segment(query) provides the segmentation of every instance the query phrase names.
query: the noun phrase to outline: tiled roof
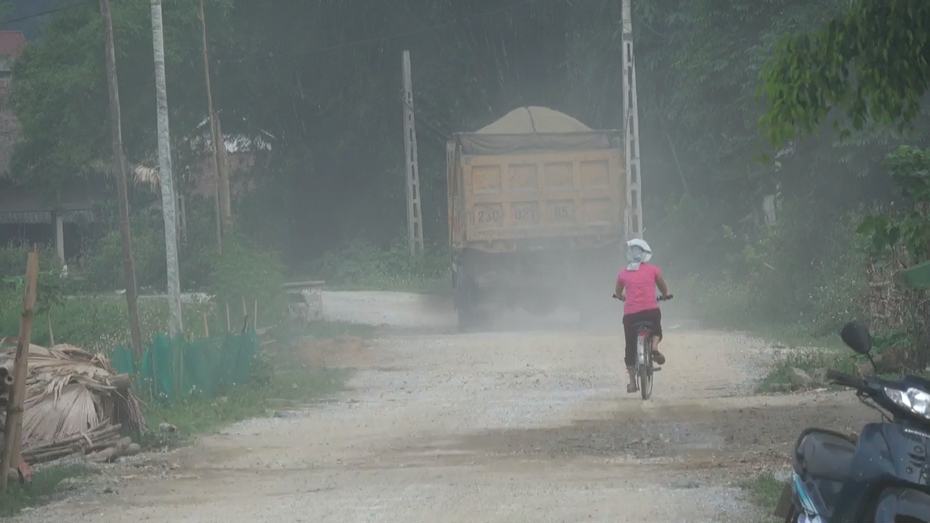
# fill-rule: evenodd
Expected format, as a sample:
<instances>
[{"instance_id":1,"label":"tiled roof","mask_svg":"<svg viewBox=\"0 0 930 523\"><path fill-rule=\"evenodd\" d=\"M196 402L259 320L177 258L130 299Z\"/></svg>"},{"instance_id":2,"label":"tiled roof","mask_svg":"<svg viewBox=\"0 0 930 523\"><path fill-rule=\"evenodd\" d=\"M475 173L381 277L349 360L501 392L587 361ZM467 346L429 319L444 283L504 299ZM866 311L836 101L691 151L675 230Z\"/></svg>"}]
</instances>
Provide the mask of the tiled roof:
<instances>
[{"instance_id":1,"label":"tiled roof","mask_svg":"<svg viewBox=\"0 0 930 523\"><path fill-rule=\"evenodd\" d=\"M0 31L0 56L18 58L27 44L23 31Z\"/></svg>"}]
</instances>

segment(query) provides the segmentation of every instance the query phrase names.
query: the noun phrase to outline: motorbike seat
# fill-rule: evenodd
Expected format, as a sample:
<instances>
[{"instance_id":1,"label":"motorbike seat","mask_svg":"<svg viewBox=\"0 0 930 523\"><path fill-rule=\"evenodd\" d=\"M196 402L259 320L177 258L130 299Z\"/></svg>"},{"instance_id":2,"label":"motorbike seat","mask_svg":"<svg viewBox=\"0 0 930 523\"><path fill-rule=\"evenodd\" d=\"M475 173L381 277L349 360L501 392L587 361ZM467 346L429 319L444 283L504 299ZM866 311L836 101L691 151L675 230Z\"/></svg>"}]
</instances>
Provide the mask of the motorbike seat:
<instances>
[{"instance_id":1,"label":"motorbike seat","mask_svg":"<svg viewBox=\"0 0 930 523\"><path fill-rule=\"evenodd\" d=\"M815 430L807 434L799 443L796 450L796 457L795 470L799 475L815 480L824 480L842 482L846 479L850 471L854 454L856 449L856 443L848 437L841 434L829 431Z\"/></svg>"},{"instance_id":2,"label":"motorbike seat","mask_svg":"<svg viewBox=\"0 0 930 523\"><path fill-rule=\"evenodd\" d=\"M850 472L857 443L845 435L820 429L808 429L802 435L796 447L794 469L808 488L815 490L822 503L822 516L828 519L831 517L844 483Z\"/></svg>"}]
</instances>

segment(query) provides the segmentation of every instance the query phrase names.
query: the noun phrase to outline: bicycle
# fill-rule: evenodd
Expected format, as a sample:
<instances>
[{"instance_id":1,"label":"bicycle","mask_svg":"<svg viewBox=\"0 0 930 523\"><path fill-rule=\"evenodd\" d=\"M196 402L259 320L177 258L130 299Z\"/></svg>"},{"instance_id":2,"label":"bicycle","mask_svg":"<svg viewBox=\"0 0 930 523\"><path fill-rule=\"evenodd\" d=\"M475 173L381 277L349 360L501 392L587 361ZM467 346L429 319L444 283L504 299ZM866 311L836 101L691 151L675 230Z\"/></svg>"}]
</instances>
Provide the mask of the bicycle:
<instances>
[{"instance_id":1,"label":"bicycle","mask_svg":"<svg viewBox=\"0 0 930 523\"><path fill-rule=\"evenodd\" d=\"M633 369L641 395L643 400L648 400L651 396L653 381L653 373L661 371L661 367L653 366L652 334L652 322L648 321L641 321L633 324L637 332L637 356ZM667 301L673 299L673 294L666 297L657 297L657 302ZM613 298L624 302L624 298L613 294Z\"/></svg>"}]
</instances>

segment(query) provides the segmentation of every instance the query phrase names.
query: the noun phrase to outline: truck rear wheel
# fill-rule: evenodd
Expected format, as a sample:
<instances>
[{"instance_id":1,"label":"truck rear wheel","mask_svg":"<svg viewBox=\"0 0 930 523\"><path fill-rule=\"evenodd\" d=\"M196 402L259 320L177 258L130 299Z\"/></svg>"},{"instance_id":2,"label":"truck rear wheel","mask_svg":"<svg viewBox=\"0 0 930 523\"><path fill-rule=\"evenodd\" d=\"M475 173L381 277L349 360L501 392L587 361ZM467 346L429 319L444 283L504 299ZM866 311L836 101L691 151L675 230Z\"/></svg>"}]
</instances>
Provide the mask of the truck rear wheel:
<instances>
[{"instance_id":1,"label":"truck rear wheel","mask_svg":"<svg viewBox=\"0 0 930 523\"><path fill-rule=\"evenodd\" d=\"M466 333L472 331L475 327L476 321L474 312L466 309L458 309L458 331L461 333Z\"/></svg>"},{"instance_id":2,"label":"truck rear wheel","mask_svg":"<svg viewBox=\"0 0 930 523\"><path fill-rule=\"evenodd\" d=\"M454 297L455 307L457 311L458 325L458 331L462 333L468 332L475 328L477 322L475 306L475 293L474 284L463 270L455 275L454 284Z\"/></svg>"}]
</instances>

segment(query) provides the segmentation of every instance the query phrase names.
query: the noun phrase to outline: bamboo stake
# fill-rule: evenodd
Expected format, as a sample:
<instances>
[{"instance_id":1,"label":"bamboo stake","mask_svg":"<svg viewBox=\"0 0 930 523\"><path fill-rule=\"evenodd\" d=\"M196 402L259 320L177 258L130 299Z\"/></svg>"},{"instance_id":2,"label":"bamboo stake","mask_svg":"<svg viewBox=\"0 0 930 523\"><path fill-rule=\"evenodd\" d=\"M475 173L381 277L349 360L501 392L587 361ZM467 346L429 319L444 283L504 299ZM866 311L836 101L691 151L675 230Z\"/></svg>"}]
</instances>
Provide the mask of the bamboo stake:
<instances>
[{"instance_id":1,"label":"bamboo stake","mask_svg":"<svg viewBox=\"0 0 930 523\"><path fill-rule=\"evenodd\" d=\"M4 429L4 446L0 462L0 488L5 493L8 487L10 466L19 464L19 453L21 441L23 406L25 392L29 349L36 297L39 266L39 259L38 248L34 249L28 256L20 331L14 359L14 383L11 400L8 406Z\"/></svg>"},{"instance_id":2,"label":"bamboo stake","mask_svg":"<svg viewBox=\"0 0 930 523\"><path fill-rule=\"evenodd\" d=\"M150 355L152 366L152 382L151 397L153 400L157 398L158 390L158 374L156 366L155 349L155 344L153 343L149 350L150 350Z\"/></svg>"},{"instance_id":3,"label":"bamboo stake","mask_svg":"<svg viewBox=\"0 0 930 523\"><path fill-rule=\"evenodd\" d=\"M252 321L253 327L253 329L258 330L258 299L254 300L253 315Z\"/></svg>"},{"instance_id":4,"label":"bamboo stake","mask_svg":"<svg viewBox=\"0 0 930 523\"><path fill-rule=\"evenodd\" d=\"M231 332L231 325L230 312L229 305L230 304L226 303L226 310L227 328L227 332Z\"/></svg>"},{"instance_id":5,"label":"bamboo stake","mask_svg":"<svg viewBox=\"0 0 930 523\"><path fill-rule=\"evenodd\" d=\"M178 356L179 360L177 378L177 389L176 394L179 398L183 393L183 387L184 365L184 343L182 339L180 345L178 352Z\"/></svg>"},{"instance_id":6,"label":"bamboo stake","mask_svg":"<svg viewBox=\"0 0 930 523\"><path fill-rule=\"evenodd\" d=\"M203 321L205 332L205 337L209 338L210 336L209 326L207 317L207 313L205 309L202 312Z\"/></svg>"},{"instance_id":7,"label":"bamboo stake","mask_svg":"<svg viewBox=\"0 0 930 523\"><path fill-rule=\"evenodd\" d=\"M55 346L56 345L52 326L51 313L50 309L47 313L47 321L49 333L50 344L51 346Z\"/></svg>"}]
</instances>

